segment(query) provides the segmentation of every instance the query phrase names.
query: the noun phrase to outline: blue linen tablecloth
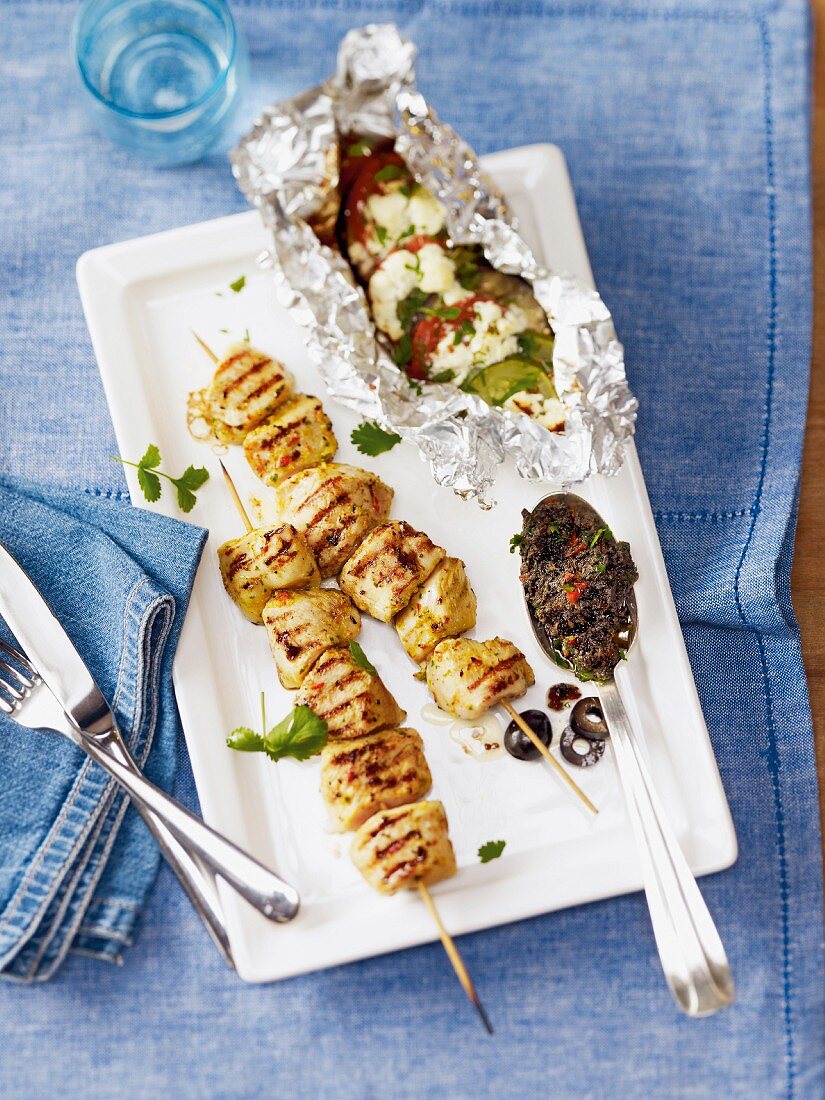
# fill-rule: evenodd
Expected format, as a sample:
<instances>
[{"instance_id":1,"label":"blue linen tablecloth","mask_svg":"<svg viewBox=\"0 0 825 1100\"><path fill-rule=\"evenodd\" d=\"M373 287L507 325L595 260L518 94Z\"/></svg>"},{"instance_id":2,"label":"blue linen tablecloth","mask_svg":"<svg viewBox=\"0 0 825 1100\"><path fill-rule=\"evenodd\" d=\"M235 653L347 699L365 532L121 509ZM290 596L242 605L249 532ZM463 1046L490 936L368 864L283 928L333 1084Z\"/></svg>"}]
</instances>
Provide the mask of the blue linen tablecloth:
<instances>
[{"instance_id":1,"label":"blue linen tablecloth","mask_svg":"<svg viewBox=\"0 0 825 1100\"><path fill-rule=\"evenodd\" d=\"M822 1097L825 1087L821 857L812 734L789 582L807 382L810 319L809 12L804 2L568 0L252 0L234 5L252 47L253 82L248 113L331 72L339 38L350 26L393 18L419 46L419 83L440 110L480 151L553 140L567 155L596 278L625 342L630 380L641 401L638 444L693 667L740 839L740 862L703 883L738 978L738 1004L720 1016L696 1023L679 1017L666 992L641 896L617 899L464 938L462 951L497 1024L496 1038L484 1039L436 945L262 988L246 988L226 970L165 867L122 968L74 956L46 986L0 985L0 1094L10 1097L69 1096L413 1096L651 1096ZM59 0L7 0L0 15L4 30L0 294L0 466L15 475L94 493L122 493L112 431L74 285L73 263L85 248L244 209L223 157L172 172L147 169L93 134L78 101L67 49L73 4ZM183 761L176 793L194 802L191 774Z\"/></svg>"}]
</instances>

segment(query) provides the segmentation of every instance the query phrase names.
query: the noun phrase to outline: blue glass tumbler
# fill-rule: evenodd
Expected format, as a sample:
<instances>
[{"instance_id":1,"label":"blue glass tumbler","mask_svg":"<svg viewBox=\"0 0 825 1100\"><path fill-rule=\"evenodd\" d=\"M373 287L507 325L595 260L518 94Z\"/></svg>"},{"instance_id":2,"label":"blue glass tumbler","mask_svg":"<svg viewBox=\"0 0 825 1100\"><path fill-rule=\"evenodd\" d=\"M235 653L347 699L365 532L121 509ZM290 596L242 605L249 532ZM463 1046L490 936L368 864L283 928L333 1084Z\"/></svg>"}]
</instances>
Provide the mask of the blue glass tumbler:
<instances>
[{"instance_id":1,"label":"blue glass tumbler","mask_svg":"<svg viewBox=\"0 0 825 1100\"><path fill-rule=\"evenodd\" d=\"M98 129L145 161L160 165L173 165L195 161L227 140L236 109L244 96L248 66L246 50L225 0L86 0L81 5L73 28L73 48L77 64Z\"/></svg>"}]
</instances>

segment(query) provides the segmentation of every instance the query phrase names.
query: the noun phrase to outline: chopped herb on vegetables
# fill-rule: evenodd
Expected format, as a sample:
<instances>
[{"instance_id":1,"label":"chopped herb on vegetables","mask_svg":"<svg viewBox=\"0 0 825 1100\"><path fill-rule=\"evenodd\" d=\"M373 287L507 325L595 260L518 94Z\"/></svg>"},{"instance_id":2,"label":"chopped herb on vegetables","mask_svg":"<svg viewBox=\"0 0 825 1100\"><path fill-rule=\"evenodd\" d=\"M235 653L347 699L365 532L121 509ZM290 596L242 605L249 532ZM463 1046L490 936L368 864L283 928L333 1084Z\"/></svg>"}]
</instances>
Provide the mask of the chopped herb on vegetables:
<instances>
[{"instance_id":1,"label":"chopped herb on vegetables","mask_svg":"<svg viewBox=\"0 0 825 1100\"><path fill-rule=\"evenodd\" d=\"M350 145L347 150L347 156L352 157L364 157L369 156L372 152L372 147L366 142L362 141Z\"/></svg>"},{"instance_id":2,"label":"chopped herb on vegetables","mask_svg":"<svg viewBox=\"0 0 825 1100\"><path fill-rule=\"evenodd\" d=\"M396 309L396 313L402 329L406 330L410 327L416 315L422 311L424 303L427 301L428 295L419 288L414 288L398 305Z\"/></svg>"},{"instance_id":3,"label":"chopped herb on vegetables","mask_svg":"<svg viewBox=\"0 0 825 1100\"><path fill-rule=\"evenodd\" d=\"M454 336L453 343L455 345L461 344L465 337L470 338L476 334L476 329L472 322L464 318Z\"/></svg>"},{"instance_id":4,"label":"chopped herb on vegetables","mask_svg":"<svg viewBox=\"0 0 825 1100\"><path fill-rule=\"evenodd\" d=\"M516 549L521 546L523 539L523 535L520 533L516 533L511 538L509 544L510 554L515 553Z\"/></svg>"},{"instance_id":5,"label":"chopped herb on vegetables","mask_svg":"<svg viewBox=\"0 0 825 1100\"><path fill-rule=\"evenodd\" d=\"M383 226L376 224L375 227L375 233L379 242L382 246L386 244L388 234L387 229Z\"/></svg>"},{"instance_id":6,"label":"chopped herb on vegetables","mask_svg":"<svg viewBox=\"0 0 825 1100\"><path fill-rule=\"evenodd\" d=\"M399 235L398 240L400 242L411 236L415 234L415 224L411 224Z\"/></svg>"},{"instance_id":7,"label":"chopped herb on vegetables","mask_svg":"<svg viewBox=\"0 0 825 1100\"><path fill-rule=\"evenodd\" d=\"M196 493L209 478L209 474L206 468L190 466L177 478L160 470L161 455L158 447L151 443L138 463L113 456L114 460L136 469L139 485L146 500L152 504L161 498L161 483L160 478L164 478L172 483L176 489L178 505L184 513L190 512L196 503Z\"/></svg>"},{"instance_id":8,"label":"chopped herb on vegetables","mask_svg":"<svg viewBox=\"0 0 825 1100\"><path fill-rule=\"evenodd\" d=\"M375 180L382 182L388 182L400 178L404 175L404 171L400 166L393 164L387 164L375 173Z\"/></svg>"},{"instance_id":9,"label":"chopped herb on vegetables","mask_svg":"<svg viewBox=\"0 0 825 1100\"><path fill-rule=\"evenodd\" d=\"M365 422L351 432L351 441L361 453L372 456L376 456L390 450L401 441L401 436L395 433L388 432L381 428L377 422Z\"/></svg>"},{"instance_id":10,"label":"chopped herb on vegetables","mask_svg":"<svg viewBox=\"0 0 825 1100\"><path fill-rule=\"evenodd\" d=\"M449 368L431 376L430 381L437 383L445 383L453 380L456 376L456 372Z\"/></svg>"},{"instance_id":11,"label":"chopped herb on vegetables","mask_svg":"<svg viewBox=\"0 0 825 1100\"><path fill-rule=\"evenodd\" d=\"M402 367L410 363L412 356L412 341L410 332L405 332L397 344L394 350L394 356L396 364Z\"/></svg>"}]
</instances>

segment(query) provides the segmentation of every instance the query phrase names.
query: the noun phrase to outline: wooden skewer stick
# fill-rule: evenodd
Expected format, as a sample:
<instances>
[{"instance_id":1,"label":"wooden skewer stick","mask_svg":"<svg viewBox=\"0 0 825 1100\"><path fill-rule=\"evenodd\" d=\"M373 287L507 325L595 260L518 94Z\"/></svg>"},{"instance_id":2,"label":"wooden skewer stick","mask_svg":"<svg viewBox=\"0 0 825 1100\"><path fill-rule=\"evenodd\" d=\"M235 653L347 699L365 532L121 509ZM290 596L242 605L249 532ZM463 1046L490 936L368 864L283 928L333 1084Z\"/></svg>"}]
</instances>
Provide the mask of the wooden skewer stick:
<instances>
[{"instance_id":1,"label":"wooden skewer stick","mask_svg":"<svg viewBox=\"0 0 825 1100\"><path fill-rule=\"evenodd\" d=\"M190 329L191 334L214 364L219 362L219 358L194 330Z\"/></svg>"},{"instance_id":2,"label":"wooden skewer stick","mask_svg":"<svg viewBox=\"0 0 825 1100\"><path fill-rule=\"evenodd\" d=\"M465 993L477 1011L487 1032L493 1035L493 1028L475 989L474 985L456 945L443 923L432 897L426 885L419 883L418 888L420 894L437 927L442 944L457 977Z\"/></svg>"},{"instance_id":3,"label":"wooden skewer stick","mask_svg":"<svg viewBox=\"0 0 825 1100\"><path fill-rule=\"evenodd\" d=\"M227 486L232 498L248 532L253 531L253 525L231 477L222 460L218 459Z\"/></svg>"},{"instance_id":4,"label":"wooden skewer stick","mask_svg":"<svg viewBox=\"0 0 825 1100\"><path fill-rule=\"evenodd\" d=\"M435 904L426 885L418 884L419 892L437 927L442 944L457 977L467 996L475 1007L488 1033L493 1034L493 1028L476 992L474 985L456 945L443 923ZM220 463L226 484L239 513L248 531L254 529L238 493L231 476L221 460Z\"/></svg>"},{"instance_id":5,"label":"wooden skewer stick","mask_svg":"<svg viewBox=\"0 0 825 1100\"><path fill-rule=\"evenodd\" d=\"M508 715L528 737L541 754L551 765L592 813L598 814L598 809L581 789L567 772L555 759L549 752L547 748L517 711L513 707L509 702L503 700L499 703Z\"/></svg>"}]
</instances>

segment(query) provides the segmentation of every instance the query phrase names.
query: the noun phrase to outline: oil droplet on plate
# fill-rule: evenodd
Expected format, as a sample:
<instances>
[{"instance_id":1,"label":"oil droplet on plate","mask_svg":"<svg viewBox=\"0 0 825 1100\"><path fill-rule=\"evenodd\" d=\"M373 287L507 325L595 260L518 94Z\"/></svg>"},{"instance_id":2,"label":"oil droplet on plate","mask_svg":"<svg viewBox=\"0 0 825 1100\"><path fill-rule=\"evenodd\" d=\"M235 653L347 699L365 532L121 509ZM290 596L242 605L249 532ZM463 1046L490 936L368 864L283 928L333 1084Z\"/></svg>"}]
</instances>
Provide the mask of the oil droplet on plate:
<instances>
[{"instance_id":1,"label":"oil droplet on plate","mask_svg":"<svg viewBox=\"0 0 825 1100\"><path fill-rule=\"evenodd\" d=\"M449 730L450 739L461 748L464 753L476 760L481 761L496 759L503 754L502 732L500 724L495 716L487 714L476 720L464 720L454 721Z\"/></svg>"},{"instance_id":2,"label":"oil droplet on plate","mask_svg":"<svg viewBox=\"0 0 825 1100\"><path fill-rule=\"evenodd\" d=\"M433 703L427 703L422 707L421 716L424 721L434 725L448 726L455 723L455 718L439 708Z\"/></svg>"}]
</instances>

